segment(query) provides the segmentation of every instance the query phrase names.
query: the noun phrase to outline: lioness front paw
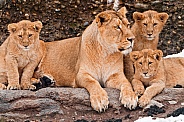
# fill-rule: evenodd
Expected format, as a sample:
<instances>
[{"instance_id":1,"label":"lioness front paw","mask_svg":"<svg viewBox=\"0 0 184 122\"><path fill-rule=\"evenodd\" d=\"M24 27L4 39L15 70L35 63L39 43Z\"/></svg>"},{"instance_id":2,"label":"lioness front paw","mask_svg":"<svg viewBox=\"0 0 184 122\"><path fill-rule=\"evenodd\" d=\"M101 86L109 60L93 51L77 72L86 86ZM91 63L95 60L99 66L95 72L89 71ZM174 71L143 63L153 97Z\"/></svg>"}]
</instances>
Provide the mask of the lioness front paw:
<instances>
[{"instance_id":1,"label":"lioness front paw","mask_svg":"<svg viewBox=\"0 0 184 122\"><path fill-rule=\"evenodd\" d=\"M140 97L138 101L139 106L143 108L144 107L150 103L151 99L148 97L143 95L143 96Z\"/></svg>"},{"instance_id":2,"label":"lioness front paw","mask_svg":"<svg viewBox=\"0 0 184 122\"><path fill-rule=\"evenodd\" d=\"M21 88L19 84L8 84L7 89L10 90L20 90Z\"/></svg>"},{"instance_id":3,"label":"lioness front paw","mask_svg":"<svg viewBox=\"0 0 184 122\"><path fill-rule=\"evenodd\" d=\"M90 96L91 105L93 109L99 112L105 111L108 107L108 105L109 103L107 94L105 90L100 91L99 93L93 94L93 92Z\"/></svg>"},{"instance_id":4,"label":"lioness front paw","mask_svg":"<svg viewBox=\"0 0 184 122\"><path fill-rule=\"evenodd\" d=\"M123 107L125 107L131 110L136 108L137 106L138 98L136 94L132 91L121 91L120 96L121 103L125 106Z\"/></svg>"}]
</instances>

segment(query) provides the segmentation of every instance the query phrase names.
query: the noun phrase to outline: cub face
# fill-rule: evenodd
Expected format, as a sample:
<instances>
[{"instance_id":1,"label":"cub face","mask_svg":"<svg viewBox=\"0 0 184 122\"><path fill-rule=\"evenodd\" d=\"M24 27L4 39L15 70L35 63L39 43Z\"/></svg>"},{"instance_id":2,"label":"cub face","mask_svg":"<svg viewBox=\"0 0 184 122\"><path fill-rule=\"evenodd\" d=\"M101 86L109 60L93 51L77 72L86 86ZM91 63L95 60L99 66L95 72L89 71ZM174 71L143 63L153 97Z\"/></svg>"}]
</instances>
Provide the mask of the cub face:
<instances>
[{"instance_id":1,"label":"cub face","mask_svg":"<svg viewBox=\"0 0 184 122\"><path fill-rule=\"evenodd\" d=\"M126 9L127 8L123 7L116 13L117 12L112 12L112 14L108 14L107 12L103 12L96 17L96 20L100 34L101 37L104 42L103 43L102 41L103 45L111 45L115 50L115 52L121 52L124 54L126 54L132 51L133 44L134 42L134 38L135 38L133 34L130 29L130 24L126 18Z\"/></svg>"},{"instance_id":2,"label":"cub face","mask_svg":"<svg viewBox=\"0 0 184 122\"><path fill-rule=\"evenodd\" d=\"M37 40L38 43L39 39L39 33L42 27L42 23L40 21L32 22L27 20L23 20L18 23L13 23L8 25L8 29L10 33L11 38L15 40L19 47L20 48L24 50L29 50Z\"/></svg>"},{"instance_id":3,"label":"cub face","mask_svg":"<svg viewBox=\"0 0 184 122\"><path fill-rule=\"evenodd\" d=\"M155 11L150 10L143 13L137 12L135 12L133 14L133 18L140 29L140 34L142 34L142 37L147 39L148 40L152 40L159 36L159 34L163 28L163 27L166 22L168 18L169 17L167 13L159 13Z\"/></svg>"},{"instance_id":4,"label":"cub face","mask_svg":"<svg viewBox=\"0 0 184 122\"><path fill-rule=\"evenodd\" d=\"M151 78L153 76L157 73L157 70L159 66L159 63L162 58L163 54L161 50L153 50L149 49L145 49L141 51L134 51L130 53L130 57L133 62L135 68L135 72L139 74L138 75L145 79Z\"/></svg>"}]
</instances>

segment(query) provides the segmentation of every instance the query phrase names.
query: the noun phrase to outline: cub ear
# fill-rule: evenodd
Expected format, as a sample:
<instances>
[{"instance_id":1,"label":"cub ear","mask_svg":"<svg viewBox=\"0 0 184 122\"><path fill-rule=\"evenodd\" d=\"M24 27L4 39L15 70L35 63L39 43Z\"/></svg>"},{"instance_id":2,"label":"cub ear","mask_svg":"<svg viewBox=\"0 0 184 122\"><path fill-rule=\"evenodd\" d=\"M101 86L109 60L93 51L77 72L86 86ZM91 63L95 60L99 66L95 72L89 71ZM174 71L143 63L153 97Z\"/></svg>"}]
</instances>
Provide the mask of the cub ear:
<instances>
[{"instance_id":1,"label":"cub ear","mask_svg":"<svg viewBox=\"0 0 184 122\"><path fill-rule=\"evenodd\" d=\"M36 32L40 32L42 27L42 23L39 21L34 21L36 22L32 22L34 23L33 28L34 28Z\"/></svg>"},{"instance_id":2,"label":"cub ear","mask_svg":"<svg viewBox=\"0 0 184 122\"><path fill-rule=\"evenodd\" d=\"M96 17L96 22L98 25L99 28L102 24L109 22L107 21L110 21L111 17L108 13L102 12L103 13L99 13Z\"/></svg>"},{"instance_id":3,"label":"cub ear","mask_svg":"<svg viewBox=\"0 0 184 122\"><path fill-rule=\"evenodd\" d=\"M158 16L161 22L163 22L165 24L169 16L167 13L158 13Z\"/></svg>"},{"instance_id":4,"label":"cub ear","mask_svg":"<svg viewBox=\"0 0 184 122\"><path fill-rule=\"evenodd\" d=\"M159 61L161 60L163 56L163 52L160 50L155 50L153 53L154 58Z\"/></svg>"},{"instance_id":5,"label":"cub ear","mask_svg":"<svg viewBox=\"0 0 184 122\"><path fill-rule=\"evenodd\" d=\"M14 33L15 32L17 28L17 24L15 23L10 24L8 26L8 30L10 33Z\"/></svg>"},{"instance_id":6,"label":"cub ear","mask_svg":"<svg viewBox=\"0 0 184 122\"><path fill-rule=\"evenodd\" d=\"M140 21L144 19L145 17L143 13L138 12L134 12L133 15L133 19L136 21Z\"/></svg>"},{"instance_id":7,"label":"cub ear","mask_svg":"<svg viewBox=\"0 0 184 122\"><path fill-rule=\"evenodd\" d=\"M127 10L126 7L122 7L119 11L118 9L118 13L119 13L124 17L126 17Z\"/></svg>"},{"instance_id":8,"label":"cub ear","mask_svg":"<svg viewBox=\"0 0 184 122\"><path fill-rule=\"evenodd\" d=\"M138 60L139 58L140 51L134 51L130 53L130 59L134 62Z\"/></svg>"}]
</instances>

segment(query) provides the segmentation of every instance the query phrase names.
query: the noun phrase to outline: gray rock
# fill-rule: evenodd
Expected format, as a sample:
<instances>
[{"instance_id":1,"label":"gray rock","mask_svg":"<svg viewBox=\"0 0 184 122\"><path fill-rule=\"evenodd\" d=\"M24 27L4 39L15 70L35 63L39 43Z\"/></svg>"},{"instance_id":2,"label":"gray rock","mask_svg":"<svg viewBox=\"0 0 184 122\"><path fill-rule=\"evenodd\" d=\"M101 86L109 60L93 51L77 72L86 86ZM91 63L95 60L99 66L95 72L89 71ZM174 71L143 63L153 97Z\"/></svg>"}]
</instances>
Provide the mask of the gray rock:
<instances>
[{"instance_id":1,"label":"gray rock","mask_svg":"<svg viewBox=\"0 0 184 122\"><path fill-rule=\"evenodd\" d=\"M86 89L82 88L44 88L35 92L26 90L0 90L0 116L24 118L31 117L36 117L47 115L59 114L60 115L65 115L64 111L70 109L73 111L78 111L85 112L93 111L90 105L89 94ZM184 90L183 88L177 89L164 89L163 92L155 97L154 100L161 102L164 101L177 100L179 96L180 98L184 96ZM105 88L108 94L109 98L109 109L112 109L118 111L123 108L122 107L121 103L119 101L119 95L120 91L116 89Z\"/></svg>"}]
</instances>

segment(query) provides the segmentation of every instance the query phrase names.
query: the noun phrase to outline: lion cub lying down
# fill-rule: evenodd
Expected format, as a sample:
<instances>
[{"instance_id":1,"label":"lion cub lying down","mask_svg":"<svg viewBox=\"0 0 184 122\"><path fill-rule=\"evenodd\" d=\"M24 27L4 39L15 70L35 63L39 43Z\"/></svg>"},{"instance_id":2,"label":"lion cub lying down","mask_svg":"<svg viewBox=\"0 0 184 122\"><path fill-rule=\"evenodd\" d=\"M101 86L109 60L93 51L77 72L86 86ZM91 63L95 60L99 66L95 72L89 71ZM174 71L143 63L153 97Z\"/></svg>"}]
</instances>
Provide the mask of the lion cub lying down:
<instances>
[{"instance_id":1,"label":"lion cub lying down","mask_svg":"<svg viewBox=\"0 0 184 122\"><path fill-rule=\"evenodd\" d=\"M10 33L10 35L0 47L0 89L6 89L6 84L7 86L8 84L7 89L27 89L34 90L36 87L31 83L31 79L33 75L34 71L38 64L41 60L44 53L45 47L44 42L40 40L39 39L39 33L42 27L42 23L39 21L31 22L27 20L23 20L17 23L13 23L8 25L8 29Z\"/></svg>"},{"instance_id":2,"label":"lion cub lying down","mask_svg":"<svg viewBox=\"0 0 184 122\"><path fill-rule=\"evenodd\" d=\"M134 92L130 83L126 78L123 71L123 57L122 53L126 54L130 52L132 48L133 42L134 37L129 27L129 23L125 16L126 10L124 7L117 12L113 11L107 11L99 13L94 20L91 25L89 25L83 33L81 37L72 38L59 41L50 42L46 43L47 52L39 67L39 72L50 74L53 76L56 81L56 86L61 86L82 87L86 88L90 95L91 107L92 105L93 109L100 112L108 108L109 102L107 92L100 86L115 88L121 90L120 95L120 99L122 104L126 107L130 109L134 109L137 105L137 98Z\"/></svg>"},{"instance_id":3,"label":"lion cub lying down","mask_svg":"<svg viewBox=\"0 0 184 122\"><path fill-rule=\"evenodd\" d=\"M155 95L160 93L165 87L172 87L178 84L184 86L184 78L183 80L184 72L184 58L172 58L164 59L162 58L163 54L161 50L143 49L145 50L139 51L134 51L130 53L130 57L133 62L135 69L135 73L132 81L132 85L135 92L138 96L141 96L138 102L140 107L142 107L146 106ZM147 87L146 89L144 88Z\"/></svg>"}]
</instances>

